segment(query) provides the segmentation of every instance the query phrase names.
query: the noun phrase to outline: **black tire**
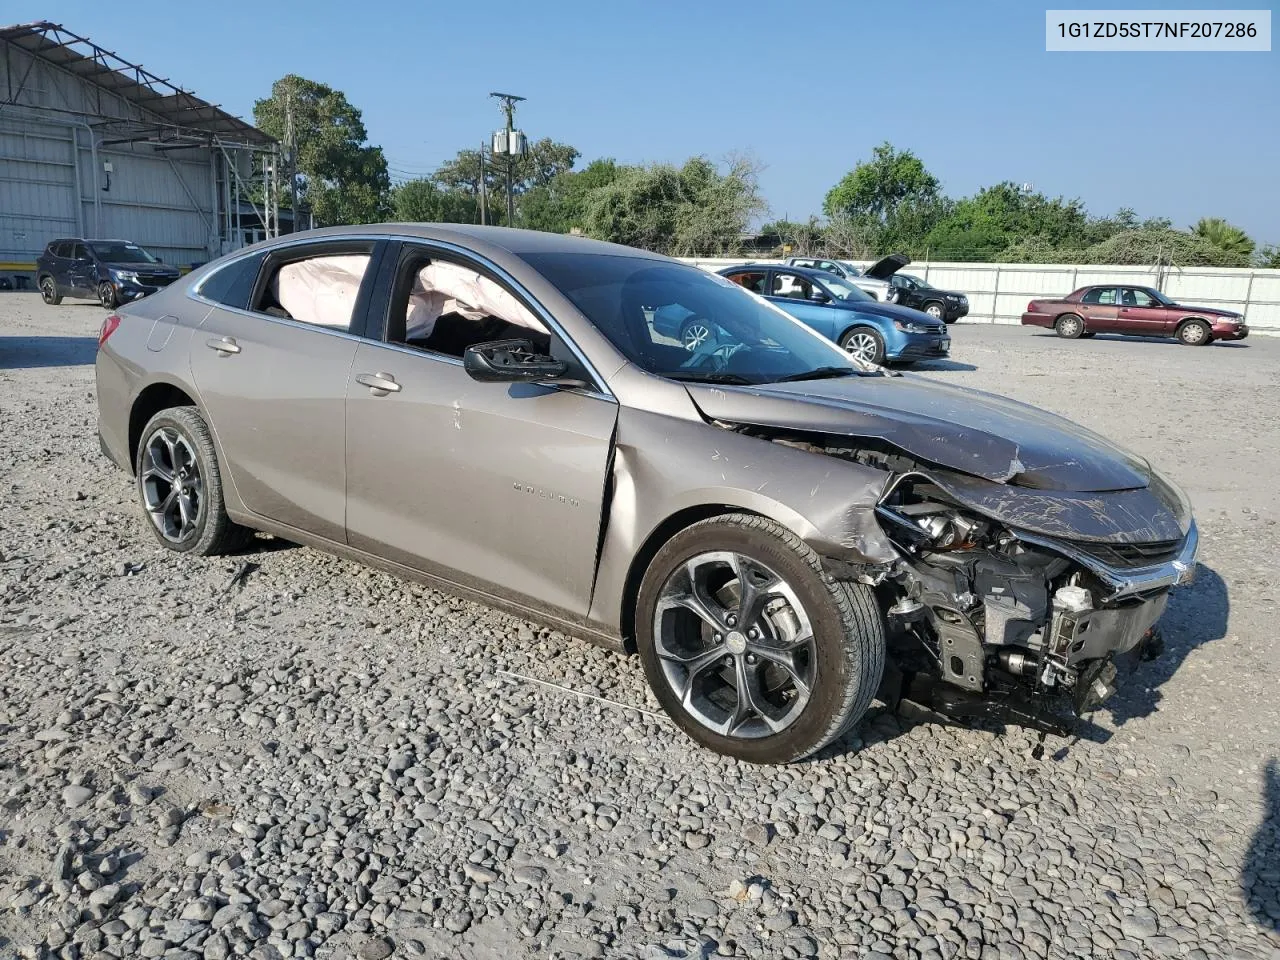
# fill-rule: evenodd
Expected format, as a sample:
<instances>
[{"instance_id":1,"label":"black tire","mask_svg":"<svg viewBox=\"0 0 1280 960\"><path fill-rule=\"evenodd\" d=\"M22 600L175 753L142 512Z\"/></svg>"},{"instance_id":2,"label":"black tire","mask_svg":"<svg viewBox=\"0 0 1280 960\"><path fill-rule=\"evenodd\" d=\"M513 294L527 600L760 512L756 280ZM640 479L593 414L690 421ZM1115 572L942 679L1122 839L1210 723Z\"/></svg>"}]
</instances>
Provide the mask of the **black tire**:
<instances>
[{"instance_id":1,"label":"black tire","mask_svg":"<svg viewBox=\"0 0 1280 960\"><path fill-rule=\"evenodd\" d=\"M60 293L58 293L56 284L52 277L47 276L40 279L40 289L43 302L48 305L59 305L63 299Z\"/></svg>"},{"instance_id":2,"label":"black tire","mask_svg":"<svg viewBox=\"0 0 1280 960\"><path fill-rule=\"evenodd\" d=\"M1088 339L1096 337L1096 331L1086 331L1080 335L1080 339Z\"/></svg>"},{"instance_id":3,"label":"black tire","mask_svg":"<svg viewBox=\"0 0 1280 960\"><path fill-rule=\"evenodd\" d=\"M924 304L921 309L936 320L946 322L946 309L944 303L937 301L929 301Z\"/></svg>"},{"instance_id":4,"label":"black tire","mask_svg":"<svg viewBox=\"0 0 1280 960\"><path fill-rule=\"evenodd\" d=\"M1060 337L1066 339L1078 339L1086 332L1084 320L1078 314L1062 314L1056 319L1054 327L1056 334Z\"/></svg>"},{"instance_id":5,"label":"black tire","mask_svg":"<svg viewBox=\"0 0 1280 960\"><path fill-rule=\"evenodd\" d=\"M1205 346L1212 342L1212 331L1210 326L1202 320L1192 319L1184 322L1177 328L1176 337L1180 344L1190 346Z\"/></svg>"},{"instance_id":6,"label":"black tire","mask_svg":"<svg viewBox=\"0 0 1280 960\"><path fill-rule=\"evenodd\" d=\"M98 286L98 299L103 308L109 310L114 310L119 304L119 300L117 292L114 286L109 281L102 281Z\"/></svg>"},{"instance_id":7,"label":"black tire","mask_svg":"<svg viewBox=\"0 0 1280 960\"><path fill-rule=\"evenodd\" d=\"M883 339L879 333L871 327L863 326L855 326L846 331L840 338L838 342L840 347L847 352L856 356L861 356L871 362L883 365L885 361L885 345Z\"/></svg>"},{"instance_id":8,"label":"black tire","mask_svg":"<svg viewBox=\"0 0 1280 960\"><path fill-rule=\"evenodd\" d=\"M864 715L882 680L885 660L884 622L871 587L835 579L824 569L819 557L798 537L771 520L753 515L729 514L699 522L678 533L659 550L645 574L638 596L636 623L637 645L646 676L661 706L685 733L702 745L718 753L755 763L789 763L813 754L840 736ZM792 722L779 731L756 737L726 736L710 729L687 710L666 676L656 649L655 626L658 599L671 576L696 556L729 550L770 568L793 589L812 625L815 653L809 699Z\"/></svg>"},{"instance_id":9,"label":"black tire","mask_svg":"<svg viewBox=\"0 0 1280 960\"><path fill-rule=\"evenodd\" d=\"M243 547L253 538L254 531L233 522L226 513L219 466L210 431L198 409L190 405L163 410L152 417L143 430L135 460L135 478L140 502L147 513L148 526L161 545L176 552L212 556L232 552ZM194 529L179 539L173 539L161 531L160 522L147 506L147 497L156 495L145 485L155 482L146 476L148 468L148 449L153 439L162 429L180 437L193 455L200 487Z\"/></svg>"}]
</instances>

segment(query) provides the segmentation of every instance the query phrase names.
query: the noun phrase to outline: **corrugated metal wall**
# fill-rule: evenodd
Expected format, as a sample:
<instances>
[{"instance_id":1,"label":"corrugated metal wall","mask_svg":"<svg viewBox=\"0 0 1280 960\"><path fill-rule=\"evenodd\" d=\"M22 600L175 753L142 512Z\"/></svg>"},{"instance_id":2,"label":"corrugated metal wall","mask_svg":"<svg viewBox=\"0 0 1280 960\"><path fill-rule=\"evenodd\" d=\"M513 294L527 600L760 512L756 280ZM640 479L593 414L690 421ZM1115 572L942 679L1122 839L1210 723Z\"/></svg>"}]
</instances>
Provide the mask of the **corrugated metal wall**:
<instances>
[{"instance_id":1,"label":"corrugated metal wall","mask_svg":"<svg viewBox=\"0 0 1280 960\"><path fill-rule=\"evenodd\" d=\"M218 253L214 165L209 149L158 151L146 144L101 144L111 137L87 125L101 116L146 119L136 107L13 47L0 42L0 100L16 99L18 104L0 106L0 262L31 262L53 238L73 236L111 237L133 240L174 265L203 262Z\"/></svg>"}]
</instances>

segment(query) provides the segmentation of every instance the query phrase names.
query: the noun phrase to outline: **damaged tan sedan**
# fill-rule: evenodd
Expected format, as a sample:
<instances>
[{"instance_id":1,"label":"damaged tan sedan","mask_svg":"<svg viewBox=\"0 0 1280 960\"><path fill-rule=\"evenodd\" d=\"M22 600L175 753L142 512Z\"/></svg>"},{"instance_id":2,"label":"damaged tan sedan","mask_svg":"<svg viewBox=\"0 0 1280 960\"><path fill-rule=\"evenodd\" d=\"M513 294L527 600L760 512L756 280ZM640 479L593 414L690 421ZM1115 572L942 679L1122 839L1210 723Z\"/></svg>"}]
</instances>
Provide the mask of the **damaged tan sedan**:
<instances>
[{"instance_id":1,"label":"damaged tan sedan","mask_svg":"<svg viewBox=\"0 0 1280 960\"><path fill-rule=\"evenodd\" d=\"M1173 587L1192 575L1198 537L1185 496L1141 459L1064 420L1011 401L861 364L760 297L710 273L653 254L573 237L468 226L389 225L307 232L236 252L107 318L101 332L97 376L102 450L134 475L140 505L160 545L210 555L243 548L254 529L349 556L639 655L657 700L685 732L710 749L755 762L788 762L817 751L859 721L890 670L899 696L913 696L943 713L1048 723L1058 705L1087 713L1114 690L1118 656L1143 649ZM710 334L691 349L664 333L672 316L700 318Z\"/></svg>"}]
</instances>

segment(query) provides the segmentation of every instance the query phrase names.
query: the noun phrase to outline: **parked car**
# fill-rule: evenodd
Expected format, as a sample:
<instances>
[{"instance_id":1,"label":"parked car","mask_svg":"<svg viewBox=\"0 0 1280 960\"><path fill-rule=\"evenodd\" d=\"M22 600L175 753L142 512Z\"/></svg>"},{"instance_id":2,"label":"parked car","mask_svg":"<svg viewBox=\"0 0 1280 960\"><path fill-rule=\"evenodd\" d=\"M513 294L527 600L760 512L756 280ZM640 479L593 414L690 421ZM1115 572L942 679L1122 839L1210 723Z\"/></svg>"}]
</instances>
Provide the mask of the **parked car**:
<instances>
[{"instance_id":1,"label":"parked car","mask_svg":"<svg viewBox=\"0 0 1280 960\"><path fill-rule=\"evenodd\" d=\"M730 279L655 254L571 236L470 225L344 226L290 235L232 254L105 318L95 362L100 440L105 455L134 475L140 516L164 549L207 556L243 547L256 529L376 565L622 650L635 648L658 700L679 727L705 747L752 762L788 762L817 751L856 723L878 690L889 658L912 696L958 712L977 702L987 717L1049 725L1044 701L1088 712L1115 690L1115 658L1141 649L1175 586L1193 572L1198 535L1186 497L1144 460L1069 422L1014 401L867 365ZM707 319L721 336L692 350L653 331L652 314L675 306Z\"/></svg>"},{"instance_id":2,"label":"parked car","mask_svg":"<svg viewBox=\"0 0 1280 960\"><path fill-rule=\"evenodd\" d=\"M65 297L97 299L107 310L165 288L179 277L181 273L133 242L122 240L61 239L50 242L37 261L37 283L45 304L56 305Z\"/></svg>"},{"instance_id":3,"label":"parked car","mask_svg":"<svg viewBox=\"0 0 1280 960\"><path fill-rule=\"evenodd\" d=\"M720 274L775 304L789 314L835 342L844 350L861 360L875 364L890 362L909 363L921 360L948 357L951 341L944 325L924 313L895 304L880 303L850 282L820 270L762 265L745 265L722 269ZM685 320L685 330L694 321Z\"/></svg>"},{"instance_id":4,"label":"parked car","mask_svg":"<svg viewBox=\"0 0 1280 960\"><path fill-rule=\"evenodd\" d=\"M950 324L966 316L969 311L969 302L966 294L935 288L917 276L900 273L901 268L912 262L905 254L894 254L885 257L868 267L864 272L865 277L887 281L897 291L894 302L927 312L936 319Z\"/></svg>"},{"instance_id":5,"label":"parked car","mask_svg":"<svg viewBox=\"0 0 1280 960\"><path fill-rule=\"evenodd\" d=\"M1030 301L1020 323L1026 325L1054 329L1058 336L1069 339L1093 337L1097 332L1140 336L1171 337L1186 345L1206 345L1216 340L1243 340L1249 332L1244 316L1237 312L1209 307L1182 305L1150 287L1104 284L1084 287L1061 299L1039 299Z\"/></svg>"},{"instance_id":6,"label":"parked car","mask_svg":"<svg viewBox=\"0 0 1280 960\"><path fill-rule=\"evenodd\" d=\"M885 302L894 302L897 296L897 289L887 281L864 276L860 268L848 261L827 259L814 257L791 257L785 261L787 265L815 269L834 274L857 287L877 300Z\"/></svg>"}]
</instances>

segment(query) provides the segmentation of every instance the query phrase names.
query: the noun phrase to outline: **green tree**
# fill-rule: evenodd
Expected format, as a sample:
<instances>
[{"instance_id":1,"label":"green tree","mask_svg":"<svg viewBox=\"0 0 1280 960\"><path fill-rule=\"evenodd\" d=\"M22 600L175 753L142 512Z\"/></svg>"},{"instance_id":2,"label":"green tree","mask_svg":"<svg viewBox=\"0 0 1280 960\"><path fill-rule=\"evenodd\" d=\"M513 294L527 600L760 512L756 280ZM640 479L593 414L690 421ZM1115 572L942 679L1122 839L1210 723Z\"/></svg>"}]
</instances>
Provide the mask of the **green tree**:
<instances>
[{"instance_id":1,"label":"green tree","mask_svg":"<svg viewBox=\"0 0 1280 960\"><path fill-rule=\"evenodd\" d=\"M562 171L543 183L530 188L521 198L519 211L520 225L527 228L565 234L575 228L584 228L589 196L593 191L613 183L623 170L612 158L594 160L581 171Z\"/></svg>"},{"instance_id":2,"label":"green tree","mask_svg":"<svg viewBox=\"0 0 1280 960\"><path fill-rule=\"evenodd\" d=\"M1169 229L1157 230L1138 229L1120 232L1102 242L1086 248L1081 255L1085 263L1151 265L1244 267L1249 265L1249 256L1239 252L1225 250L1196 234Z\"/></svg>"},{"instance_id":3,"label":"green tree","mask_svg":"<svg viewBox=\"0 0 1280 960\"><path fill-rule=\"evenodd\" d=\"M1198 236L1222 250L1249 258L1255 250L1255 243L1244 231L1221 218L1206 218L1200 219L1192 231Z\"/></svg>"},{"instance_id":4,"label":"green tree","mask_svg":"<svg viewBox=\"0 0 1280 960\"><path fill-rule=\"evenodd\" d=\"M391 204L393 219L402 222L426 222L477 223L479 218L478 204L474 196L459 190L447 189L432 179L424 178L405 181L391 190Z\"/></svg>"},{"instance_id":5,"label":"green tree","mask_svg":"<svg viewBox=\"0 0 1280 960\"><path fill-rule=\"evenodd\" d=\"M1025 193L1013 182L1002 182L956 202L944 218L935 225L924 240L930 255L945 259L991 260L1011 245L1034 239L1040 241L1037 247L1045 249L1082 246L1089 241L1089 220L1083 204L1079 200L1051 199L1040 193Z\"/></svg>"},{"instance_id":6,"label":"green tree","mask_svg":"<svg viewBox=\"0 0 1280 960\"><path fill-rule=\"evenodd\" d=\"M1267 245L1258 252L1258 265L1264 268L1275 269L1280 269L1280 247Z\"/></svg>"},{"instance_id":7,"label":"green tree","mask_svg":"<svg viewBox=\"0 0 1280 960\"><path fill-rule=\"evenodd\" d=\"M615 180L588 192L585 216L586 233L594 237L674 255L725 253L735 250L748 223L765 208L759 192L755 165L743 158L733 159L723 171L704 157L693 157L680 168L667 164L620 168Z\"/></svg>"},{"instance_id":8,"label":"green tree","mask_svg":"<svg viewBox=\"0 0 1280 960\"><path fill-rule=\"evenodd\" d=\"M886 141L874 149L872 160L860 162L827 193L822 208L829 219L842 218L859 232L873 238L872 247L884 250L904 248L917 249L933 226L946 214L948 205L941 193L940 182L910 150L899 151Z\"/></svg>"},{"instance_id":9,"label":"green tree","mask_svg":"<svg viewBox=\"0 0 1280 960\"><path fill-rule=\"evenodd\" d=\"M360 110L353 106L342 92L292 73L273 83L271 95L254 103L254 116L257 127L288 146L296 142L296 182L300 201L310 206L317 226L379 221L386 215L390 181L382 148L368 144Z\"/></svg>"},{"instance_id":10,"label":"green tree","mask_svg":"<svg viewBox=\"0 0 1280 960\"><path fill-rule=\"evenodd\" d=\"M546 186L557 177L569 172L580 155L578 150L570 145L544 138L530 144L526 156L512 160L512 196L519 197L536 188ZM454 158L441 165L432 177L446 189L462 191L479 198L481 181L481 156L479 150L463 149ZM486 153L484 168L484 183L489 199L489 222L499 223L505 220L505 205L507 166L504 158L492 158Z\"/></svg>"}]
</instances>

